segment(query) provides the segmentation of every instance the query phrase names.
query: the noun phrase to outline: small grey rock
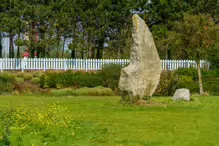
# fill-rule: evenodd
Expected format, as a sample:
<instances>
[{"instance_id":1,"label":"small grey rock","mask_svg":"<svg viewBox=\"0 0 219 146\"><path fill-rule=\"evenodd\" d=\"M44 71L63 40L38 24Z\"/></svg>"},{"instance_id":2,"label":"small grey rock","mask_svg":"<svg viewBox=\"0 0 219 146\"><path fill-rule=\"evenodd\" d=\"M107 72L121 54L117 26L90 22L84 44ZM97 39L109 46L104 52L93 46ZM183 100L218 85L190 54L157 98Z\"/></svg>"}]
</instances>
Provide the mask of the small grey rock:
<instances>
[{"instance_id":1,"label":"small grey rock","mask_svg":"<svg viewBox=\"0 0 219 146\"><path fill-rule=\"evenodd\" d=\"M172 99L176 101L177 100L184 100L189 101L190 99L190 93L189 89L181 88L183 89L177 89L175 93L174 94Z\"/></svg>"}]
</instances>

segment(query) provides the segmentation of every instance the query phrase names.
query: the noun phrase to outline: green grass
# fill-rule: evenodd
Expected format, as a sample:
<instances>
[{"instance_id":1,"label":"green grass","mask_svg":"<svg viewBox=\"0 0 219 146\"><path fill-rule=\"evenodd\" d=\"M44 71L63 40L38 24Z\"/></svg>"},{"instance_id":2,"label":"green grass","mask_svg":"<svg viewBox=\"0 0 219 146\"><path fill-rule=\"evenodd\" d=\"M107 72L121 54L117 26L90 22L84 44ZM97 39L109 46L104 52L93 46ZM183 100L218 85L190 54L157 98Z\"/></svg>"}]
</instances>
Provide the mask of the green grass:
<instances>
[{"instance_id":1,"label":"green grass","mask_svg":"<svg viewBox=\"0 0 219 146\"><path fill-rule=\"evenodd\" d=\"M58 97L38 96L40 97L32 96L2 96L0 98L0 103L3 104L7 103L12 108L23 103L29 108L33 108L37 107L42 110L48 104L59 101L60 102L69 109L71 118L77 123L74 130L75 135L71 138L67 138L58 144L50 144L52 145L71 146L71 144L85 146L93 145L108 146L151 146L164 145L168 146L172 145L177 146L177 145L184 146L196 146L219 145L219 97L214 96L202 97L193 97L193 100L189 102L173 102L170 98L166 97L167 98L153 97L146 106L128 105L123 105L119 103L121 97ZM33 140L36 144L38 142Z\"/></svg>"}]
</instances>

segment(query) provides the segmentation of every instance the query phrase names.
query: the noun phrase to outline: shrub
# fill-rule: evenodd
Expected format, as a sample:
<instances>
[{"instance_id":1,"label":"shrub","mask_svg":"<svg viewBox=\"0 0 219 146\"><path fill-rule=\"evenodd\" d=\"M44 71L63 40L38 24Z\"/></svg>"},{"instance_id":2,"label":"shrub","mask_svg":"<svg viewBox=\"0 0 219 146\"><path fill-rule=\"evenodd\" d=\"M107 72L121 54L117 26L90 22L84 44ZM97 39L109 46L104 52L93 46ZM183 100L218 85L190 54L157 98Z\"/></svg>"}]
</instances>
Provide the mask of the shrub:
<instances>
[{"instance_id":1,"label":"shrub","mask_svg":"<svg viewBox=\"0 0 219 146\"><path fill-rule=\"evenodd\" d=\"M195 68L181 68L177 69L175 73L178 75L183 76L181 75L191 77L193 77L191 78L195 81L199 79L198 78L197 69ZM210 70L202 69L201 68L202 77L205 78L219 77L219 69Z\"/></svg>"},{"instance_id":2,"label":"shrub","mask_svg":"<svg viewBox=\"0 0 219 146\"><path fill-rule=\"evenodd\" d=\"M75 73L71 71L67 71L67 72L60 73L52 72L48 72L44 74L41 78L40 82L40 86L43 88L61 88L73 86L80 87L89 87L102 86L103 84L102 77L95 73L79 72L75 72Z\"/></svg>"},{"instance_id":3,"label":"shrub","mask_svg":"<svg viewBox=\"0 0 219 146\"><path fill-rule=\"evenodd\" d=\"M70 88L60 89L56 90L58 89L51 90L50 94L52 94L54 96L65 96L69 95L76 96L110 96L114 95L112 89L110 88L89 88L85 87L83 88L77 89L75 90Z\"/></svg>"},{"instance_id":4,"label":"shrub","mask_svg":"<svg viewBox=\"0 0 219 146\"><path fill-rule=\"evenodd\" d=\"M192 77L193 80L198 80L197 68L196 70L196 68L180 68L176 70L175 74L182 76L183 74L183 76L187 76Z\"/></svg>"},{"instance_id":5,"label":"shrub","mask_svg":"<svg viewBox=\"0 0 219 146\"><path fill-rule=\"evenodd\" d=\"M102 78L95 74L91 73L92 74L88 73L86 74L84 75L86 76L80 75L75 77L74 81L74 85L77 85L79 87L94 87L99 85L103 85L103 83Z\"/></svg>"},{"instance_id":6,"label":"shrub","mask_svg":"<svg viewBox=\"0 0 219 146\"><path fill-rule=\"evenodd\" d=\"M111 88L114 90L118 87L119 77L120 79L121 65L112 64L104 66L102 70L96 73L90 72L75 72L69 71L60 73L54 72L47 72L41 76L40 86L43 88L59 88L57 89L74 86L79 88L84 87L91 87L102 86Z\"/></svg>"},{"instance_id":7,"label":"shrub","mask_svg":"<svg viewBox=\"0 0 219 146\"><path fill-rule=\"evenodd\" d=\"M54 96L64 96L71 95L70 91L73 89L69 88L65 88L63 89L54 89L50 91L50 95L51 94Z\"/></svg>"},{"instance_id":8,"label":"shrub","mask_svg":"<svg viewBox=\"0 0 219 146\"><path fill-rule=\"evenodd\" d=\"M25 82L23 83L18 84L20 83L18 83L14 85L15 87L13 88L19 92L19 93L23 94L27 94L40 93L41 92L41 88L40 90L39 85L33 84L27 83L29 82Z\"/></svg>"},{"instance_id":9,"label":"shrub","mask_svg":"<svg viewBox=\"0 0 219 146\"><path fill-rule=\"evenodd\" d=\"M180 68L182 69L178 69L175 73L179 75L180 77L180 87L184 87L189 89L191 93L199 93L199 85L198 80L197 69L193 68L185 69ZM210 70L202 69L201 68L203 84L204 90L213 95L219 95L219 90L218 86L219 82L219 69Z\"/></svg>"},{"instance_id":10,"label":"shrub","mask_svg":"<svg viewBox=\"0 0 219 146\"><path fill-rule=\"evenodd\" d=\"M31 82L33 84L39 84L40 82L40 78L36 77L32 79Z\"/></svg>"},{"instance_id":11,"label":"shrub","mask_svg":"<svg viewBox=\"0 0 219 146\"><path fill-rule=\"evenodd\" d=\"M203 79L203 83L204 91L207 91L209 94L214 95L219 95L219 85L218 87L219 81L219 77L215 77L213 78L205 78ZM198 83L197 81L197 85L198 87Z\"/></svg>"},{"instance_id":12,"label":"shrub","mask_svg":"<svg viewBox=\"0 0 219 146\"><path fill-rule=\"evenodd\" d=\"M198 80L197 69L193 68L188 68L190 69L178 69L175 73L179 75L180 76L180 80L179 87L183 88L181 87L187 88L189 89L191 93L199 93L199 85ZM219 90L218 86L219 82L219 69L210 70L202 69L201 68L204 91L206 91L212 95L219 95Z\"/></svg>"},{"instance_id":13,"label":"shrub","mask_svg":"<svg viewBox=\"0 0 219 146\"><path fill-rule=\"evenodd\" d=\"M53 77L51 76L53 75L45 74L41 76L40 81L40 86L43 88L50 88L54 87L55 82L55 78L54 80L50 79Z\"/></svg>"},{"instance_id":14,"label":"shrub","mask_svg":"<svg viewBox=\"0 0 219 146\"><path fill-rule=\"evenodd\" d=\"M40 78L43 74L43 72L41 72L37 71L39 72L34 72L33 75L33 77L37 77Z\"/></svg>"},{"instance_id":15,"label":"shrub","mask_svg":"<svg viewBox=\"0 0 219 146\"><path fill-rule=\"evenodd\" d=\"M205 78L215 78L219 77L219 69L216 69L212 70L206 70L202 71L202 77Z\"/></svg>"},{"instance_id":16,"label":"shrub","mask_svg":"<svg viewBox=\"0 0 219 146\"><path fill-rule=\"evenodd\" d=\"M121 71L122 67L121 65L115 64L107 64L109 65L105 65L99 73L102 77L103 78L104 86L107 87L112 88L114 91L117 87L118 89L118 85Z\"/></svg>"},{"instance_id":17,"label":"shrub","mask_svg":"<svg viewBox=\"0 0 219 146\"><path fill-rule=\"evenodd\" d=\"M20 92L17 90L15 90L11 93L14 95L20 95Z\"/></svg>"},{"instance_id":18,"label":"shrub","mask_svg":"<svg viewBox=\"0 0 219 146\"><path fill-rule=\"evenodd\" d=\"M31 80L33 76L31 76L33 75L29 73L25 73L24 72L23 77L25 81L27 80Z\"/></svg>"},{"instance_id":19,"label":"shrub","mask_svg":"<svg viewBox=\"0 0 219 146\"><path fill-rule=\"evenodd\" d=\"M185 87L189 88L188 87L187 85L195 83L194 82L193 80L192 77L188 76L181 75L183 76L179 76L179 87L182 88L187 88Z\"/></svg>"},{"instance_id":20,"label":"shrub","mask_svg":"<svg viewBox=\"0 0 219 146\"><path fill-rule=\"evenodd\" d=\"M92 96L112 96L113 94L113 92L111 88L80 88L82 89L73 90L72 89L71 94L77 96L83 95Z\"/></svg>"},{"instance_id":21,"label":"shrub","mask_svg":"<svg viewBox=\"0 0 219 146\"><path fill-rule=\"evenodd\" d=\"M14 83L16 82L15 80L15 76L9 73L1 73L0 76L0 93L8 92L12 92L14 88Z\"/></svg>"},{"instance_id":22,"label":"shrub","mask_svg":"<svg viewBox=\"0 0 219 146\"><path fill-rule=\"evenodd\" d=\"M179 80L180 82L179 76L174 73L175 72L167 71L162 71L159 84L156 90L155 91L154 95L159 96L168 96L173 95L175 91L179 86Z\"/></svg>"},{"instance_id":23,"label":"shrub","mask_svg":"<svg viewBox=\"0 0 219 146\"><path fill-rule=\"evenodd\" d=\"M16 77L22 78L24 73L22 72L18 72L17 74L16 72Z\"/></svg>"},{"instance_id":24,"label":"shrub","mask_svg":"<svg viewBox=\"0 0 219 146\"><path fill-rule=\"evenodd\" d=\"M16 83L20 83L19 84L24 82L24 79L19 77L16 77L15 79Z\"/></svg>"},{"instance_id":25,"label":"shrub","mask_svg":"<svg viewBox=\"0 0 219 146\"><path fill-rule=\"evenodd\" d=\"M0 93L11 93L14 89L14 85L11 83L6 82L8 83L2 83L0 80Z\"/></svg>"},{"instance_id":26,"label":"shrub","mask_svg":"<svg viewBox=\"0 0 219 146\"><path fill-rule=\"evenodd\" d=\"M159 84L156 90L155 91L154 95L159 96L172 96L176 90L176 89L181 88L185 88L189 89L191 93L198 93L199 91L199 87L198 82L197 80L193 80L194 78L194 77L190 75L192 75L191 71L192 69L189 71L182 72L182 69L180 69L180 73L176 71L162 71ZM209 87L207 87L205 88L205 81L204 84L204 89L206 89ZM205 90L207 91L209 90Z\"/></svg>"},{"instance_id":27,"label":"shrub","mask_svg":"<svg viewBox=\"0 0 219 146\"><path fill-rule=\"evenodd\" d=\"M218 57L217 53L212 54L214 55L209 56L208 60L210 63L210 68L213 69L219 69L219 55Z\"/></svg>"},{"instance_id":28,"label":"shrub","mask_svg":"<svg viewBox=\"0 0 219 146\"><path fill-rule=\"evenodd\" d=\"M8 82L14 82L15 80L15 76L13 74L7 73L0 73L0 80L5 83Z\"/></svg>"}]
</instances>

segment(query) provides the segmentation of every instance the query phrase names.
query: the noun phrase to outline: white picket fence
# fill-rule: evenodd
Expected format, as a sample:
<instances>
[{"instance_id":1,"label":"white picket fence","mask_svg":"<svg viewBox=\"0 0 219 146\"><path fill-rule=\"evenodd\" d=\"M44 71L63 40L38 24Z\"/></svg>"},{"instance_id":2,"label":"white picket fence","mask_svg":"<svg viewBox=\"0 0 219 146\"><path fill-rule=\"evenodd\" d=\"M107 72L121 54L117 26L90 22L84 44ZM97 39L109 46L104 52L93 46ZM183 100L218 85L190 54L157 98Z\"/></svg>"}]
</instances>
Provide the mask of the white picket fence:
<instances>
[{"instance_id":1,"label":"white picket fence","mask_svg":"<svg viewBox=\"0 0 219 146\"><path fill-rule=\"evenodd\" d=\"M127 59L67 59L47 58L29 58L26 60L18 58L0 58L0 69L2 73L5 70L22 70L22 72L25 70L44 70L42 71L51 70L83 70L88 71L97 70L101 70L104 65L109 64L119 64L123 66L125 66L129 64L129 60ZM170 70L174 70L179 68L183 68L196 67L196 62L192 60L161 60L162 64L162 69ZM203 60L201 62L201 68L209 68L209 63Z\"/></svg>"}]
</instances>

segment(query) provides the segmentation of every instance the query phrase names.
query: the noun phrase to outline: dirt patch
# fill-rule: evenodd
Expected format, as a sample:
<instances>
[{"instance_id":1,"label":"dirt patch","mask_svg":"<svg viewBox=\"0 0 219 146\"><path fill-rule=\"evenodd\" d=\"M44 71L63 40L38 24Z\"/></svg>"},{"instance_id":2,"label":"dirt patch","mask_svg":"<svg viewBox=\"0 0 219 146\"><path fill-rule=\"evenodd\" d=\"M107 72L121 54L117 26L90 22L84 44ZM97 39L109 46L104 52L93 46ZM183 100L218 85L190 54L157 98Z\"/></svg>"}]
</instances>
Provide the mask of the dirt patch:
<instances>
[{"instance_id":1,"label":"dirt patch","mask_svg":"<svg viewBox=\"0 0 219 146\"><path fill-rule=\"evenodd\" d=\"M136 105L142 106L153 107L167 107L168 105L169 104L160 103L149 100L138 100L136 103Z\"/></svg>"}]
</instances>

